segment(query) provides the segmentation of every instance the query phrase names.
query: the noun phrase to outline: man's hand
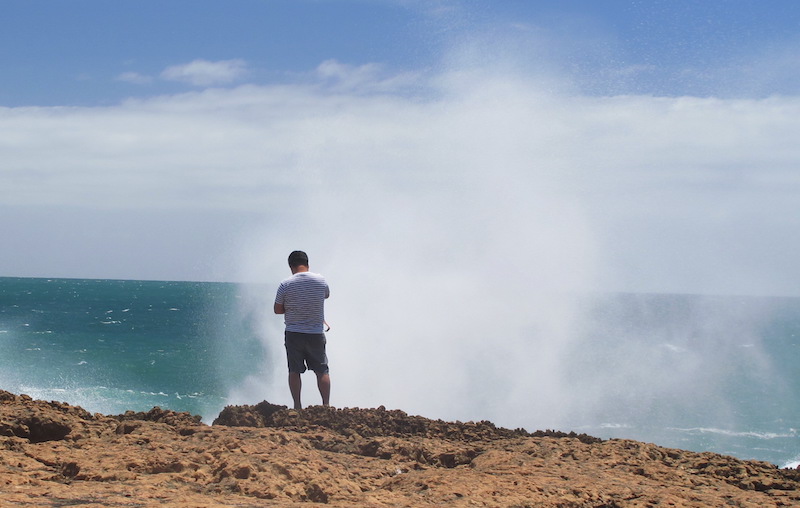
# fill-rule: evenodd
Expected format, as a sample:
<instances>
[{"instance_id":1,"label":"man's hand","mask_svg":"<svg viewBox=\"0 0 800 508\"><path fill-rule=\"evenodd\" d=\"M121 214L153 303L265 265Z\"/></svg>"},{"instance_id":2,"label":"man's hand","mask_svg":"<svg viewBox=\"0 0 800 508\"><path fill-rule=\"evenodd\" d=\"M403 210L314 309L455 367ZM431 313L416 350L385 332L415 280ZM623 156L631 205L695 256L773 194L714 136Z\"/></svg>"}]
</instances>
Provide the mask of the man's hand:
<instances>
[{"instance_id":1,"label":"man's hand","mask_svg":"<svg viewBox=\"0 0 800 508\"><path fill-rule=\"evenodd\" d=\"M285 308L283 304L275 303L274 306L274 313L277 314L285 314Z\"/></svg>"}]
</instances>

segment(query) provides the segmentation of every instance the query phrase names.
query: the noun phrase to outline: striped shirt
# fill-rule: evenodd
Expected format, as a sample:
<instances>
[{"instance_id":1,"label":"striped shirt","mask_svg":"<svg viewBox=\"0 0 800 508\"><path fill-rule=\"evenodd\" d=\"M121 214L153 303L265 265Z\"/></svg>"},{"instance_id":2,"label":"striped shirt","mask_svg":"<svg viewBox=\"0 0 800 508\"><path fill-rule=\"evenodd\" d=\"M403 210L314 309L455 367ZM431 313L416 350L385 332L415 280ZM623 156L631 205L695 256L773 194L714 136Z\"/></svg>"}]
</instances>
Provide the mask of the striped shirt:
<instances>
[{"instance_id":1,"label":"striped shirt","mask_svg":"<svg viewBox=\"0 0 800 508\"><path fill-rule=\"evenodd\" d=\"M312 334L323 333L324 311L324 300L329 297L329 290L326 280L322 275L310 272L299 272L280 282L274 303L283 305L285 310L284 319L287 331Z\"/></svg>"}]
</instances>

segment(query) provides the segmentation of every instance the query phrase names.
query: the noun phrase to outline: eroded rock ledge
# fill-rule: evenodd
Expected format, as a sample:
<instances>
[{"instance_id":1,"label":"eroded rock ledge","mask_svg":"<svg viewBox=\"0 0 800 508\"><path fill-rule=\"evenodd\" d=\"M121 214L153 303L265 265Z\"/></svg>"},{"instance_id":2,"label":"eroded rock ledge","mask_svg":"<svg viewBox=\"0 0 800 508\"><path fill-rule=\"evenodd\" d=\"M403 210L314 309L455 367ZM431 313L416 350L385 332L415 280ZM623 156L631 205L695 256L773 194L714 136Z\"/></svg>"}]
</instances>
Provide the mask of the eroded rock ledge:
<instances>
[{"instance_id":1,"label":"eroded rock ledge","mask_svg":"<svg viewBox=\"0 0 800 508\"><path fill-rule=\"evenodd\" d=\"M312 425L327 428L346 435L357 435L363 437L409 437L414 436L462 441L494 440L521 437L534 437L575 438L587 444L601 442L601 439L584 434L568 433L550 430L529 433L524 429L513 430L496 427L492 422L486 421L462 423L428 419L420 416L410 416L399 410L388 410L383 406L373 409L346 408L342 409L333 409L320 406L312 406L301 411L290 410L285 406L275 405L265 401L256 405L226 406L212 424L239 427L299 428Z\"/></svg>"},{"instance_id":2,"label":"eroded rock ledge","mask_svg":"<svg viewBox=\"0 0 800 508\"><path fill-rule=\"evenodd\" d=\"M163 504L203 506L306 506L324 503L331 506L544 506L577 507L652 506L800 506L800 470L782 470L771 464L708 453L696 453L627 440L601 440L583 435L551 431L535 432L498 428L490 422L447 422L409 415L399 410L308 408L298 412L266 402L251 406L231 406L222 411L212 427L201 423L198 416L155 408L150 411L112 416L96 414L59 402L44 402L0 390L0 490L4 506L153 506Z\"/></svg>"}]
</instances>

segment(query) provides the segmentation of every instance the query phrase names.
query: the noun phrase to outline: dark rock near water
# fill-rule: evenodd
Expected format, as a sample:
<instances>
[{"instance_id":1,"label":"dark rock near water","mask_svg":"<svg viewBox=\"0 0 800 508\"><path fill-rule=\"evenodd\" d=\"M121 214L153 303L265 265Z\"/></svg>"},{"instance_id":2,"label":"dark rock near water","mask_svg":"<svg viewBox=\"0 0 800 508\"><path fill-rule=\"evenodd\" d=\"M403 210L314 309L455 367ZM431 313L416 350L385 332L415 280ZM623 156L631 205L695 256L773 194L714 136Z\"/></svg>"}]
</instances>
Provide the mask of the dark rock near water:
<instances>
[{"instance_id":1,"label":"dark rock near water","mask_svg":"<svg viewBox=\"0 0 800 508\"><path fill-rule=\"evenodd\" d=\"M226 406L212 425L223 425L237 427L259 427L292 428L308 426L319 426L341 433L356 434L362 437L388 436L399 437L417 436L464 441L503 439L518 437L537 437L574 438L586 443L602 442L601 439L584 434L568 433L550 430L529 433L524 429L507 429L499 427L488 421L472 422L448 422L440 420L433 420L419 416L411 416L400 410L388 410L382 406L375 409L348 408L338 409L321 406L312 406L299 411L264 402L254 406Z\"/></svg>"},{"instance_id":2,"label":"dark rock near water","mask_svg":"<svg viewBox=\"0 0 800 508\"><path fill-rule=\"evenodd\" d=\"M145 421L163 423L173 426L190 425L201 425L201 416L191 414L187 412L178 412L170 410L164 410L159 407L153 407L150 411L144 412L138 412L128 411L123 414L112 417L122 421Z\"/></svg>"}]
</instances>

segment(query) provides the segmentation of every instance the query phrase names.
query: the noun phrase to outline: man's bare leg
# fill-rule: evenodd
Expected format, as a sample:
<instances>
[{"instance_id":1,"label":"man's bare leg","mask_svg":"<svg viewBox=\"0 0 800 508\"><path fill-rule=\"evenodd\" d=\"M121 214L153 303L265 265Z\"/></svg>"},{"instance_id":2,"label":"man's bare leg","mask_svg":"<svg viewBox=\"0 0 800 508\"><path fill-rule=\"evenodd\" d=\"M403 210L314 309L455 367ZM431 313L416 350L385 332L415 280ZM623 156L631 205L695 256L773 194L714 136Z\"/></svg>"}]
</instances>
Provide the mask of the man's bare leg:
<instances>
[{"instance_id":1,"label":"man's bare leg","mask_svg":"<svg viewBox=\"0 0 800 508\"><path fill-rule=\"evenodd\" d=\"M317 383L320 394L322 398L322 402L323 406L329 406L330 392L331 385L330 378L328 372L323 374L317 374Z\"/></svg>"},{"instance_id":2,"label":"man's bare leg","mask_svg":"<svg viewBox=\"0 0 800 508\"><path fill-rule=\"evenodd\" d=\"M301 391L302 385L301 374L294 372L289 373L288 381L290 390L294 405L294 409L302 409L301 400Z\"/></svg>"}]
</instances>

